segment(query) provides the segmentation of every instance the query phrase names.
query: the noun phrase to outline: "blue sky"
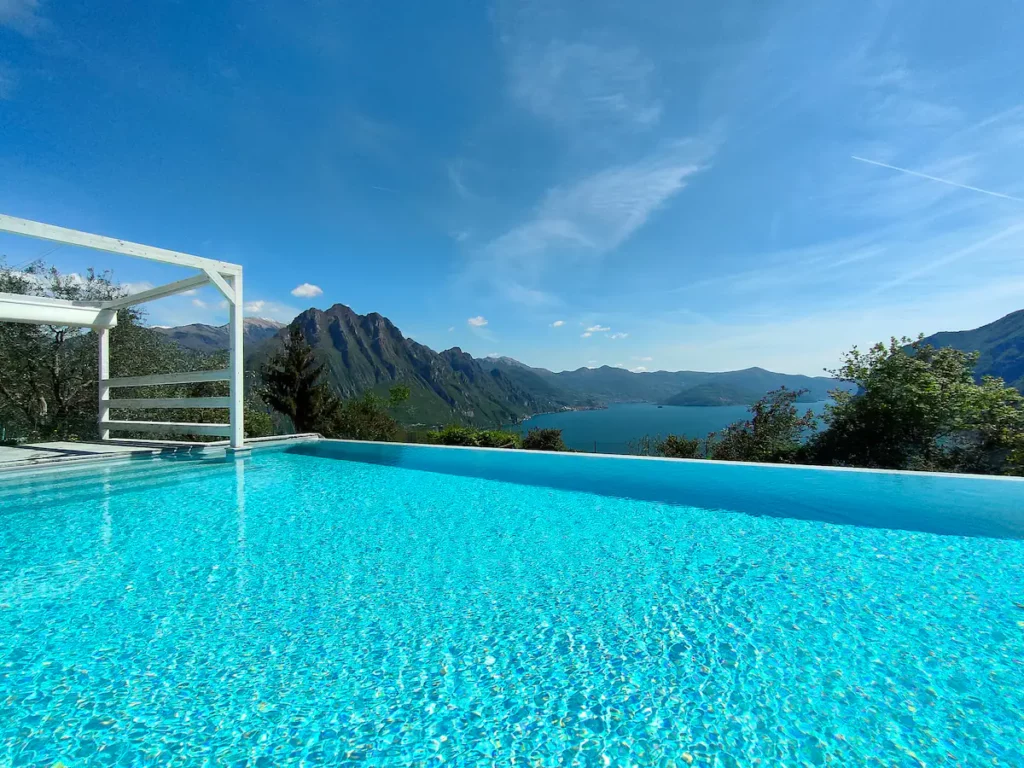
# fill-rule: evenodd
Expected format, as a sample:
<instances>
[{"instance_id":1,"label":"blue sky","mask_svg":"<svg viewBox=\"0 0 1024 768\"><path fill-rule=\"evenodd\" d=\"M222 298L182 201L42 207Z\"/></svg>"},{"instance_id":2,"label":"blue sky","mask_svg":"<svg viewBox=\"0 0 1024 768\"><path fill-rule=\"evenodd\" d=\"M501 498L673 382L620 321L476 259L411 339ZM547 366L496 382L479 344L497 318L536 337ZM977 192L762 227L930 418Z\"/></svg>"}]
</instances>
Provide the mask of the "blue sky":
<instances>
[{"instance_id":1,"label":"blue sky","mask_svg":"<svg viewBox=\"0 0 1024 768\"><path fill-rule=\"evenodd\" d=\"M243 263L249 314L286 320L305 307L346 303L361 313L380 311L415 339L438 350L457 345L478 356L496 353L555 369L604 364L640 369L732 369L756 365L787 372L818 373L850 346L902 334L974 327L1024 306L1024 7L1019 3L770 3L584 2L121 3L0 0L0 212ZM155 283L183 276L145 263L5 236L0 247L12 265L43 255L64 270L111 266L124 282ZM227 321L214 293L208 291L149 304L153 324ZM856 157L932 176L949 184L870 163Z\"/></svg>"}]
</instances>

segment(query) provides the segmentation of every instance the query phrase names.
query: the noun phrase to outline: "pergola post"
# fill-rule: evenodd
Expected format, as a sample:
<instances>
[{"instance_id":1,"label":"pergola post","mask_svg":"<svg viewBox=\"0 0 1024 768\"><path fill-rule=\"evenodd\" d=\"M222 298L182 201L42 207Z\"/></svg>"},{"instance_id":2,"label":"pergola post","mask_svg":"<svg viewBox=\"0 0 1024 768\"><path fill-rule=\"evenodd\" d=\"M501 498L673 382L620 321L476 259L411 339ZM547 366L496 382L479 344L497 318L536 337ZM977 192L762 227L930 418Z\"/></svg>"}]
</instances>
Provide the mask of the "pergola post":
<instances>
[{"instance_id":1,"label":"pergola post","mask_svg":"<svg viewBox=\"0 0 1024 768\"><path fill-rule=\"evenodd\" d=\"M99 434L101 440L109 440L110 431L102 425L110 420L109 351L109 328L101 328L97 330L98 338L98 420L100 427Z\"/></svg>"},{"instance_id":2,"label":"pergola post","mask_svg":"<svg viewBox=\"0 0 1024 768\"><path fill-rule=\"evenodd\" d=\"M242 275L240 269L238 273L229 277L229 283L232 295L228 301L230 309L229 317L230 381L230 422L231 426L230 443L231 449L235 451L244 450L244 382L243 325L244 308L242 290Z\"/></svg>"}]
</instances>

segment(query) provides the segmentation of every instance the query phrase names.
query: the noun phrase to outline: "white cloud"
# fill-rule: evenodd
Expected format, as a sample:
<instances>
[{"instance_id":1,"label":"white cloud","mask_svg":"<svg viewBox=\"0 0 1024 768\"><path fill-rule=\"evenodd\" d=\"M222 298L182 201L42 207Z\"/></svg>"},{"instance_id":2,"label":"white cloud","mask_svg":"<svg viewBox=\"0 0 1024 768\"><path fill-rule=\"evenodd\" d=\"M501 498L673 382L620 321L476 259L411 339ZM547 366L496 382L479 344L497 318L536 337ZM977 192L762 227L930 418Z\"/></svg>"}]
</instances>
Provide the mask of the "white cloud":
<instances>
[{"instance_id":1,"label":"white cloud","mask_svg":"<svg viewBox=\"0 0 1024 768\"><path fill-rule=\"evenodd\" d=\"M470 237L470 233L466 230L458 230L451 233L451 236L455 242L460 243L464 242Z\"/></svg>"},{"instance_id":2,"label":"white cloud","mask_svg":"<svg viewBox=\"0 0 1024 768\"><path fill-rule=\"evenodd\" d=\"M291 295L298 297L309 298L319 296L323 294L323 290L319 286L308 283L303 283L291 290Z\"/></svg>"},{"instance_id":3,"label":"white cloud","mask_svg":"<svg viewBox=\"0 0 1024 768\"><path fill-rule=\"evenodd\" d=\"M0 26L6 26L26 36L30 37L47 28L49 22L40 15L40 0L0 0Z\"/></svg>"},{"instance_id":4,"label":"white cloud","mask_svg":"<svg viewBox=\"0 0 1024 768\"><path fill-rule=\"evenodd\" d=\"M593 45L552 40L542 47L530 44L522 45L513 53L510 66L512 96L522 106L540 117L566 127L575 129L601 126L607 131L609 121L627 127L642 129L655 125L661 117L662 103L652 95L652 81L655 70L653 63L634 47L603 48Z\"/></svg>"},{"instance_id":5,"label":"white cloud","mask_svg":"<svg viewBox=\"0 0 1024 768\"><path fill-rule=\"evenodd\" d=\"M618 332L607 335L609 339L620 339L628 337L629 334L624 332Z\"/></svg>"},{"instance_id":6,"label":"white cloud","mask_svg":"<svg viewBox=\"0 0 1024 768\"><path fill-rule=\"evenodd\" d=\"M139 281L137 282L132 282L120 283L121 287L131 294L139 293L156 287L150 281Z\"/></svg>"},{"instance_id":7,"label":"white cloud","mask_svg":"<svg viewBox=\"0 0 1024 768\"><path fill-rule=\"evenodd\" d=\"M670 144L632 164L614 166L569 184L550 188L529 219L492 240L477 252L466 275L470 280L487 281L510 300L529 305L554 304L558 300L536 286L555 265L562 268L581 263L589 264L622 244L674 195L684 188L687 178L701 170L711 150L707 144L694 141L678 141Z\"/></svg>"},{"instance_id":8,"label":"white cloud","mask_svg":"<svg viewBox=\"0 0 1024 768\"><path fill-rule=\"evenodd\" d=\"M201 309L208 309L208 304L204 300L197 298L193 298L191 303L194 306Z\"/></svg>"},{"instance_id":9,"label":"white cloud","mask_svg":"<svg viewBox=\"0 0 1024 768\"><path fill-rule=\"evenodd\" d=\"M479 328L487 325L488 321L482 316L476 316L468 318L467 322L470 326Z\"/></svg>"},{"instance_id":10,"label":"white cloud","mask_svg":"<svg viewBox=\"0 0 1024 768\"><path fill-rule=\"evenodd\" d=\"M252 300L244 303L244 314L248 316L255 316L286 323L291 322L300 311L294 307L267 300Z\"/></svg>"},{"instance_id":11,"label":"white cloud","mask_svg":"<svg viewBox=\"0 0 1024 768\"><path fill-rule=\"evenodd\" d=\"M629 370L637 373L641 372L645 372L649 369L643 366L637 366Z\"/></svg>"},{"instance_id":12,"label":"white cloud","mask_svg":"<svg viewBox=\"0 0 1024 768\"><path fill-rule=\"evenodd\" d=\"M602 326L598 324L586 328L586 331L590 333L599 332L605 332L611 330L610 327Z\"/></svg>"},{"instance_id":13,"label":"white cloud","mask_svg":"<svg viewBox=\"0 0 1024 768\"><path fill-rule=\"evenodd\" d=\"M454 326L450 326L448 329L448 332L452 332L456 329L455 328Z\"/></svg>"},{"instance_id":14,"label":"white cloud","mask_svg":"<svg viewBox=\"0 0 1024 768\"><path fill-rule=\"evenodd\" d=\"M635 356L630 359L635 361L644 362L650 362L654 359L649 356Z\"/></svg>"},{"instance_id":15,"label":"white cloud","mask_svg":"<svg viewBox=\"0 0 1024 768\"><path fill-rule=\"evenodd\" d=\"M581 334L581 338L588 338L592 336L591 332L588 331Z\"/></svg>"},{"instance_id":16,"label":"white cloud","mask_svg":"<svg viewBox=\"0 0 1024 768\"><path fill-rule=\"evenodd\" d=\"M551 327L557 328L562 326L566 323L565 322L564 320L557 320L552 323L551 322Z\"/></svg>"}]
</instances>

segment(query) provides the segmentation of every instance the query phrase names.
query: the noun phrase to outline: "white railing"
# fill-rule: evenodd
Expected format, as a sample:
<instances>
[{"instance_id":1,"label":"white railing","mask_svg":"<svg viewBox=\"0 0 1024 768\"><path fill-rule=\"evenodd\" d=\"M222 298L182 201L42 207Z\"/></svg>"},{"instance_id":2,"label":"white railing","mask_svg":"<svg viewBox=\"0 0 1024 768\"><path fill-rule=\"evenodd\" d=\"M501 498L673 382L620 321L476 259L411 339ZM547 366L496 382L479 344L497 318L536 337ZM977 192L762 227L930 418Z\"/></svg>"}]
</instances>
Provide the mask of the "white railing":
<instances>
[{"instance_id":1,"label":"white railing","mask_svg":"<svg viewBox=\"0 0 1024 768\"><path fill-rule=\"evenodd\" d=\"M209 408L232 409L233 400L231 396L150 398L132 398L110 399L110 388L116 388L197 383L232 380L232 371L228 369L113 378L106 377L100 378L100 411L99 428L104 439L109 439L109 431L130 431L188 435L208 435L232 437L232 423L165 422L110 419L110 411L121 409L152 409ZM108 374L108 355L104 354L106 332L102 332L100 342L100 375Z\"/></svg>"}]
</instances>

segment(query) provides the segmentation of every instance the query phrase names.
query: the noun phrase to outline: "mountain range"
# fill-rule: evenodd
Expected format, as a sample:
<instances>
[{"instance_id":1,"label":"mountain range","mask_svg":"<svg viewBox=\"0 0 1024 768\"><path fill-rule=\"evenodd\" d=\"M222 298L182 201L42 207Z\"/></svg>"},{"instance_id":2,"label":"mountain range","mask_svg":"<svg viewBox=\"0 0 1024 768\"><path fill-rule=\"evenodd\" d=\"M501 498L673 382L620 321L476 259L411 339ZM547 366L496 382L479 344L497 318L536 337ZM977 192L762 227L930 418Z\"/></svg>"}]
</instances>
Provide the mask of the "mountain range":
<instances>
[{"instance_id":1,"label":"mountain range","mask_svg":"<svg viewBox=\"0 0 1024 768\"><path fill-rule=\"evenodd\" d=\"M610 403L641 402L686 406L748 405L778 386L807 391L800 399L807 402L824 400L839 383L830 378L783 374L756 367L726 372L677 371L635 372L608 366L557 372L529 366L510 357L475 358L457 347L437 352L405 336L388 318L376 313L361 315L338 303L326 310L308 309L293 319L325 365L330 384L344 397L358 396L369 389L384 394L390 386L399 382L410 387L411 399L403 408L402 420L411 425L435 425L458 422L487 427L514 422L533 414L558 410L602 407ZM976 375L999 375L1019 388L1024 387L1024 309L975 330L937 333L924 341L936 345L981 352ZM283 345L288 327L270 320L246 317L244 329L246 368L256 370ZM154 329L186 349L211 353L228 348L227 326L194 325Z\"/></svg>"},{"instance_id":2,"label":"mountain range","mask_svg":"<svg viewBox=\"0 0 1024 768\"><path fill-rule=\"evenodd\" d=\"M437 352L405 336L390 320L377 313L361 315L338 303L326 310L308 309L294 319L326 369L330 384L345 398L371 390L384 394L393 383L407 384L412 394L401 415L407 424L435 425L458 422L487 427L514 422L537 413L570 409L602 407L615 402L646 402L673 405L746 405L778 386L810 390L803 400L822 400L836 383L832 379L781 374L758 368L719 373L693 371L636 373L610 366L556 372L528 366L508 357L475 358L457 347ZM284 343L287 327L270 320L246 318L244 327L246 368L257 371ZM188 349L208 353L228 348L228 326L192 325L154 329L166 338Z\"/></svg>"}]
</instances>

